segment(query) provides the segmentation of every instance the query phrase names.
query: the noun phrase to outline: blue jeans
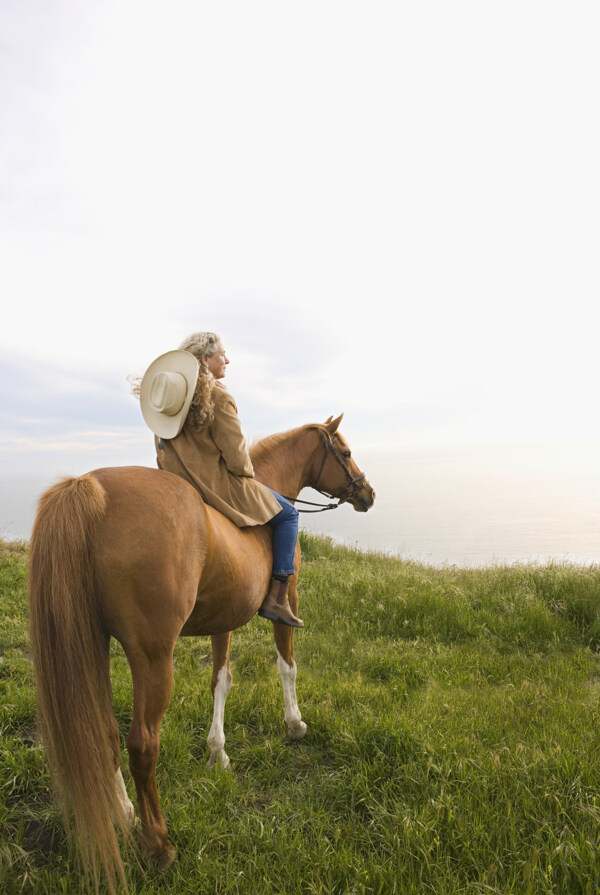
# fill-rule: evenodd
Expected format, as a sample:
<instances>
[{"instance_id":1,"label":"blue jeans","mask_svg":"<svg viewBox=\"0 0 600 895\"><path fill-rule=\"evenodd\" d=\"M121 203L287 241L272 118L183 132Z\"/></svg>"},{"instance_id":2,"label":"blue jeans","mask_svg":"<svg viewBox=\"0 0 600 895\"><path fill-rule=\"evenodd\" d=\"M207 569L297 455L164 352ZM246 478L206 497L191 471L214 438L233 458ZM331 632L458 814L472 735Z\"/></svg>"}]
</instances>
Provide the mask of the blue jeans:
<instances>
[{"instance_id":1,"label":"blue jeans","mask_svg":"<svg viewBox=\"0 0 600 895\"><path fill-rule=\"evenodd\" d=\"M273 536L272 540L273 552L273 575L289 575L294 574L294 558L296 543L298 535L298 512L288 500L269 488L283 509L267 523L273 527Z\"/></svg>"}]
</instances>

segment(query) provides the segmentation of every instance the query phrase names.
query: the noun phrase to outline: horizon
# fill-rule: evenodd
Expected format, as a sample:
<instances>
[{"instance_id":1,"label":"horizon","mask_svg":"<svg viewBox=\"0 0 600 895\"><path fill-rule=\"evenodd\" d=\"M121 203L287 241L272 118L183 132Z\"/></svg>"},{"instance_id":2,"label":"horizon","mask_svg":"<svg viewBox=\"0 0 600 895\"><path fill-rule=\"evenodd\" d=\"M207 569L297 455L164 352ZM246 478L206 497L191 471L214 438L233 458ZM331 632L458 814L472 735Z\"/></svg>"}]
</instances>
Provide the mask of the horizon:
<instances>
[{"instance_id":1,"label":"horizon","mask_svg":"<svg viewBox=\"0 0 600 895\"><path fill-rule=\"evenodd\" d=\"M386 450L379 446L371 450L352 450L356 460L377 492L375 507L367 514L357 514L347 505L337 512L300 516L301 528L368 551L373 550L436 566L474 567L498 564L564 562L580 565L600 563L600 444L516 445L419 449ZM28 541L39 495L63 476L25 476L8 478L0 473L0 487L4 498L0 507L0 539ZM316 492L307 489L299 495L305 499L320 501ZM77 474L108 464L83 463ZM154 466L154 457L143 465Z\"/></svg>"}]
</instances>

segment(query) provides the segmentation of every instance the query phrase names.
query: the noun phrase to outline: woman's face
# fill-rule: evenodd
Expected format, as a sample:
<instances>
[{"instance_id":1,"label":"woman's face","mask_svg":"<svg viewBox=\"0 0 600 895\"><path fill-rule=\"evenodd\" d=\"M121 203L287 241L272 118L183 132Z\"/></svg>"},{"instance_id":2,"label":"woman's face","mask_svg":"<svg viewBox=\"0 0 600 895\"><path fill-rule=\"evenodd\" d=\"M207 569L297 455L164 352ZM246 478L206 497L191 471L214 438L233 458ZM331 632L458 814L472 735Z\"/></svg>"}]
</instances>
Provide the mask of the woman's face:
<instances>
[{"instance_id":1,"label":"woman's face","mask_svg":"<svg viewBox=\"0 0 600 895\"><path fill-rule=\"evenodd\" d=\"M229 363L223 344L219 342L213 355L209 357L205 356L203 359L208 369L212 374L215 379L221 379L225 377L226 373L226 367Z\"/></svg>"}]
</instances>

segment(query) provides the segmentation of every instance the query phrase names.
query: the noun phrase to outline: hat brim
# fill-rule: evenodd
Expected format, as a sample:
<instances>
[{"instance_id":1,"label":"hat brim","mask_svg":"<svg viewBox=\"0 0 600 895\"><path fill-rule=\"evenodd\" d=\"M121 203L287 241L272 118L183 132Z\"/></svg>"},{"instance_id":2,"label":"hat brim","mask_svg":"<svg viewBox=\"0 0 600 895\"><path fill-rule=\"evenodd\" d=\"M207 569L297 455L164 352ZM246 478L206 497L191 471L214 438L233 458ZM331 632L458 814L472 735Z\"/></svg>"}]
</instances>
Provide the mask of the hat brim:
<instances>
[{"instance_id":1,"label":"hat brim","mask_svg":"<svg viewBox=\"0 0 600 895\"><path fill-rule=\"evenodd\" d=\"M198 378L199 366L197 358L190 352L183 350L172 350L158 357L148 368L142 380L140 391L140 401L142 413L145 421L154 434L162 438L169 439L176 437L183 427L193 398ZM158 374L165 371L180 373L186 380L186 395L183 405L175 415L168 415L155 410L150 405L150 392L153 381Z\"/></svg>"}]
</instances>

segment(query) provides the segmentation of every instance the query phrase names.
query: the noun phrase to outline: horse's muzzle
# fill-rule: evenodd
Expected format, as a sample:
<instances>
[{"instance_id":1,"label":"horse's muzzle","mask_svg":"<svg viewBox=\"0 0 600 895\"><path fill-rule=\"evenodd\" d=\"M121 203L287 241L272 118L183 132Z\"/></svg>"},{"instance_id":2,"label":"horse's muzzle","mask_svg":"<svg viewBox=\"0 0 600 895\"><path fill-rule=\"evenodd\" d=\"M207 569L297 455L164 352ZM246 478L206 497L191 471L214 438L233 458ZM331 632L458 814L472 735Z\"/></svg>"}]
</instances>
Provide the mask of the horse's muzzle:
<instances>
[{"instance_id":1,"label":"horse's muzzle","mask_svg":"<svg viewBox=\"0 0 600 895\"><path fill-rule=\"evenodd\" d=\"M353 507L356 512L367 512L373 505L375 500L376 494L370 484L366 483L356 494L354 494L348 501Z\"/></svg>"}]
</instances>

